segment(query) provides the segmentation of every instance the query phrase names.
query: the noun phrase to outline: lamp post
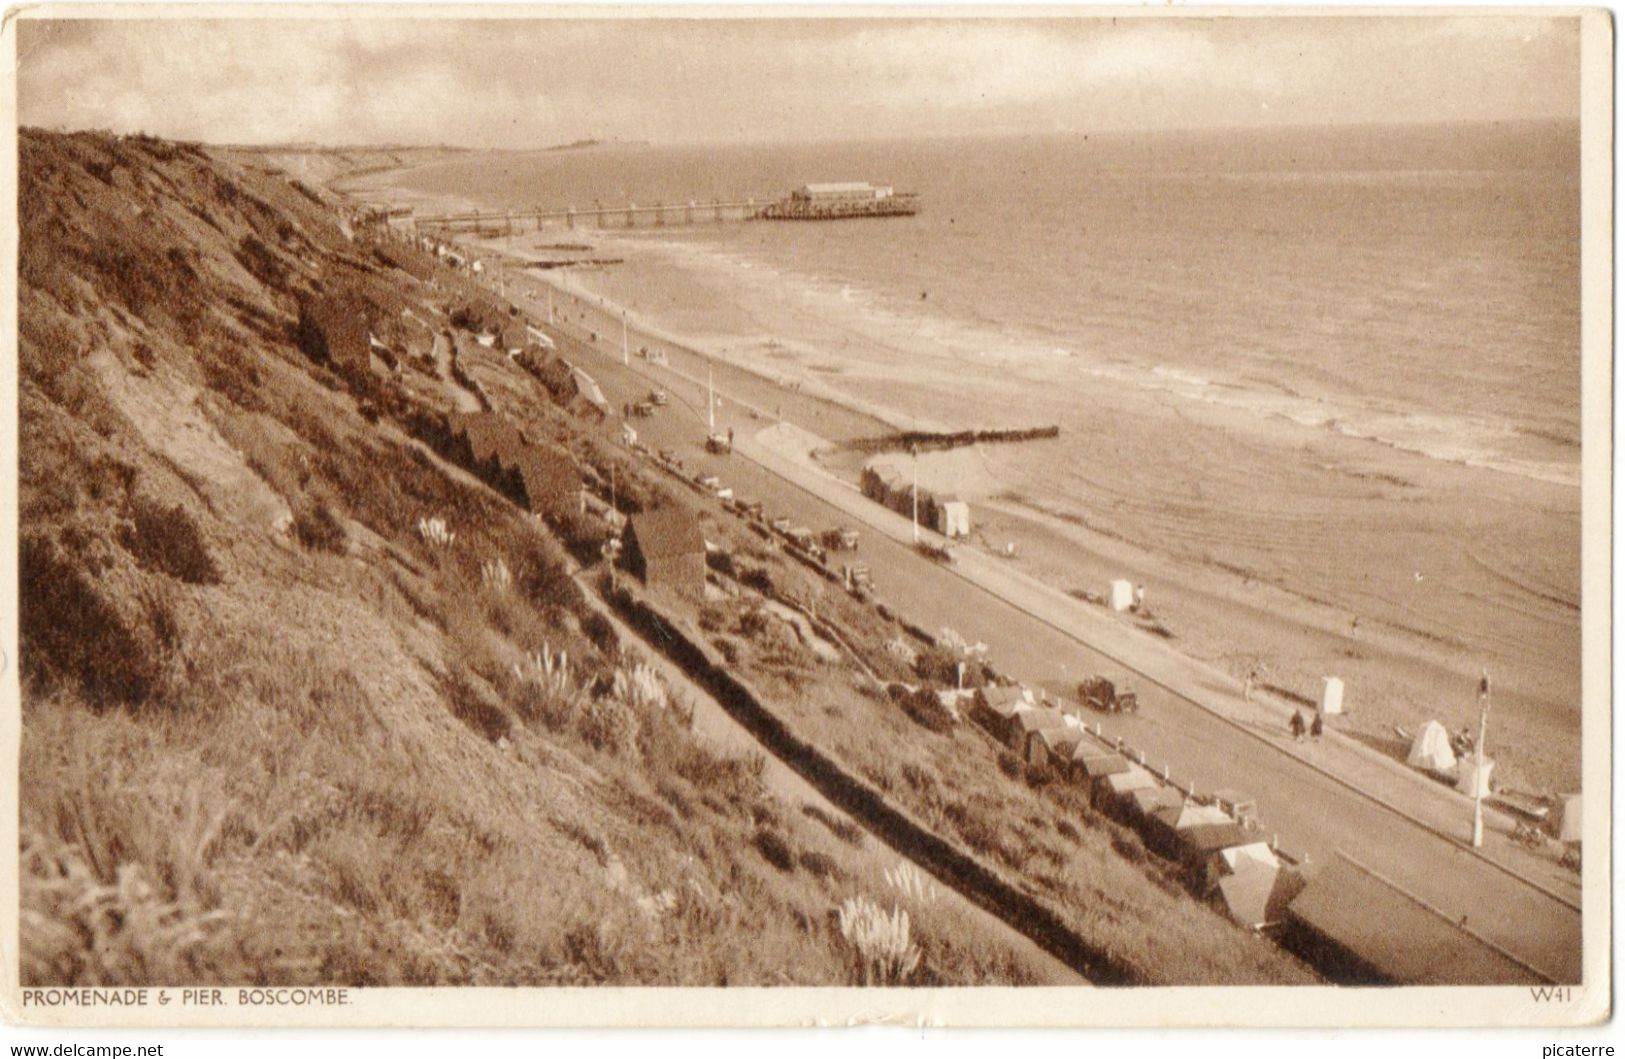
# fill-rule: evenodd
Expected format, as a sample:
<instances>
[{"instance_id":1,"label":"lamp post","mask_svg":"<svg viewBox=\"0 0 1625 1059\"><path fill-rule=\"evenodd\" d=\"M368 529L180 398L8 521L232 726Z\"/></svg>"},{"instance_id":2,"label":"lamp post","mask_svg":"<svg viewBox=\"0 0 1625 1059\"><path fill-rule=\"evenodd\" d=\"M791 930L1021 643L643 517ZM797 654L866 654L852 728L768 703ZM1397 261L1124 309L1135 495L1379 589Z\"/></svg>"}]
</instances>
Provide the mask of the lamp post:
<instances>
[{"instance_id":1,"label":"lamp post","mask_svg":"<svg viewBox=\"0 0 1625 1059\"><path fill-rule=\"evenodd\" d=\"M911 490L912 512L912 527L913 541L917 545L920 541L918 516L919 512L918 495L918 479L917 466L918 448L917 444L910 444L911 456L912 482Z\"/></svg>"},{"instance_id":2,"label":"lamp post","mask_svg":"<svg viewBox=\"0 0 1625 1059\"><path fill-rule=\"evenodd\" d=\"M1490 683L1486 668L1481 673L1479 692L1481 710L1479 736L1474 751L1473 765L1474 773L1472 778L1474 798L1474 808L1472 838L1472 846L1477 849L1483 845L1483 821L1482 802L1484 779L1485 750L1487 735L1487 723L1490 706Z\"/></svg>"}]
</instances>

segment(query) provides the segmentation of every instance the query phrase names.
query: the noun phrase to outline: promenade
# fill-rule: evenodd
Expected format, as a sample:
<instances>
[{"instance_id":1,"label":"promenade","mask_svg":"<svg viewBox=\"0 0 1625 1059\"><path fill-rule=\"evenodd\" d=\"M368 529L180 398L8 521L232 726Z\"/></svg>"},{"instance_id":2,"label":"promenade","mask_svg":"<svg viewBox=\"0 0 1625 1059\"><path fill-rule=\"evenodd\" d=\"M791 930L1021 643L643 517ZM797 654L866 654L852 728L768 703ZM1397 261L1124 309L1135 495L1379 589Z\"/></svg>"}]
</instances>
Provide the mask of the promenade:
<instances>
[{"instance_id":1,"label":"promenade","mask_svg":"<svg viewBox=\"0 0 1625 1059\"><path fill-rule=\"evenodd\" d=\"M796 456L768 411L728 397L718 414L718 427L735 429L735 456L712 456L703 452L704 358L669 346L670 366L622 365L621 349L566 339L567 353L580 356L617 407L658 385L673 393L674 407L634 423L651 448L667 448L775 512L812 527L861 524L866 530L856 558L874 568L879 598L925 628L951 627L970 640L985 642L1001 671L1056 694L1069 695L1077 680L1095 673L1134 683L1143 704L1138 716L1102 718L1102 729L1144 752L1153 766L1201 789L1238 787L1257 797L1261 819L1284 847L1324 865L1345 854L1384 879L1407 898L1454 925L1462 944L1454 955L1469 980L1578 983L1582 970L1578 879L1551 860L1510 843L1511 820L1489 813L1487 845L1479 851L1469 847L1471 801L1334 731L1319 742L1293 742L1285 726L1293 706L1265 696L1248 705L1235 680L1099 608L1083 603L972 547L957 547L954 565L937 564L914 552L912 524ZM619 317L582 302L568 334L584 339L589 329L619 339ZM545 305L519 291L520 305L546 319ZM1472 978L1475 965L1492 979Z\"/></svg>"}]
</instances>

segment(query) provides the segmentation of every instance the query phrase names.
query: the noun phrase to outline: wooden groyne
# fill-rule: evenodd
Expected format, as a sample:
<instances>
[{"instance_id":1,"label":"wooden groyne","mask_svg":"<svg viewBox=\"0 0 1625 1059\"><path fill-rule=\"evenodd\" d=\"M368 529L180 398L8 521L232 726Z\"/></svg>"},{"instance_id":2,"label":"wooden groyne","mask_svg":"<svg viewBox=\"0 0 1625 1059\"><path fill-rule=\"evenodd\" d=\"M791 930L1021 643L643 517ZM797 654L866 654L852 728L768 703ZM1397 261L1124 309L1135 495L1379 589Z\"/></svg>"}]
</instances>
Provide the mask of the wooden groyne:
<instances>
[{"instance_id":1,"label":"wooden groyne","mask_svg":"<svg viewBox=\"0 0 1625 1059\"><path fill-rule=\"evenodd\" d=\"M997 430L971 430L948 433L920 431L905 431L876 437L852 439L841 444L846 449L872 454L891 451L928 450L943 450L983 443L1001 443L1053 439L1059 436L1059 426L1046 426L1034 428Z\"/></svg>"}]
</instances>

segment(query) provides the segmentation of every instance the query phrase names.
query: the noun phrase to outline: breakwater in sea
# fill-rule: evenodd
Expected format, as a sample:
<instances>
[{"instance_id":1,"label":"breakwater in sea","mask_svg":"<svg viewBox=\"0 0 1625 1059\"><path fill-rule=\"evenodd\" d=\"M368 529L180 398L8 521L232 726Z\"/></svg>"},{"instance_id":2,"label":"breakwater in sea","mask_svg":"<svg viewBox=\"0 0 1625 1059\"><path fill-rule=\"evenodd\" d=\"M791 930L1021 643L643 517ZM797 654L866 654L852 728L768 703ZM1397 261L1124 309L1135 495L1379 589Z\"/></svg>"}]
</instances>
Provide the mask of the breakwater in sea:
<instances>
[{"instance_id":1,"label":"breakwater in sea","mask_svg":"<svg viewBox=\"0 0 1625 1059\"><path fill-rule=\"evenodd\" d=\"M902 431L876 437L850 439L842 443L842 448L867 454L916 449L928 451L949 449L984 443L1018 442L1058 438L1060 431L1059 425L1022 429L972 430L954 432Z\"/></svg>"}]
</instances>

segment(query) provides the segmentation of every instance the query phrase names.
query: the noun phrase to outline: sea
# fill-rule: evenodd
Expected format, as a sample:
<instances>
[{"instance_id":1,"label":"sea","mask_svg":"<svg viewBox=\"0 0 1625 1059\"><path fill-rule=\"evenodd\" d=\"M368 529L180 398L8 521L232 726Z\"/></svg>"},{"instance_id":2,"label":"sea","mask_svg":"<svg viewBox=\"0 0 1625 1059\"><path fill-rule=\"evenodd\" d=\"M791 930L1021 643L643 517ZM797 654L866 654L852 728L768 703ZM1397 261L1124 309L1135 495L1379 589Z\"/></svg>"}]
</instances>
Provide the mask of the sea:
<instances>
[{"instance_id":1,"label":"sea","mask_svg":"<svg viewBox=\"0 0 1625 1059\"><path fill-rule=\"evenodd\" d=\"M835 143L678 146L609 143L582 149L480 154L390 176L392 184L493 209L776 199L802 183L859 179L920 193L916 217L824 223L727 223L615 231L611 240L660 261L666 279L640 296L635 270L606 288L677 332L738 349L776 350L839 388L842 374L870 390L899 362L936 365L959 387L993 373L1003 385L1000 401L969 426L1025 425L1075 384L1113 382L1181 404L1210 405L1315 431L1333 431L1427 457L1578 487L1580 456L1580 219L1578 127L1571 122L1003 136ZM1024 420L1021 386L1040 396Z\"/></svg>"}]
</instances>

